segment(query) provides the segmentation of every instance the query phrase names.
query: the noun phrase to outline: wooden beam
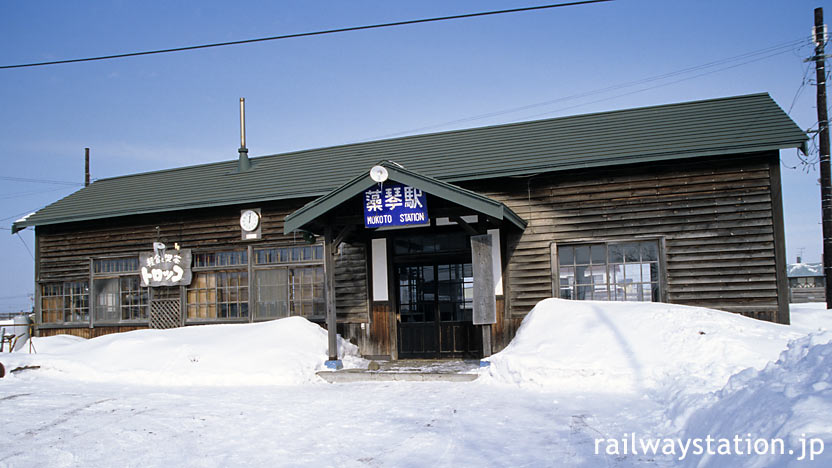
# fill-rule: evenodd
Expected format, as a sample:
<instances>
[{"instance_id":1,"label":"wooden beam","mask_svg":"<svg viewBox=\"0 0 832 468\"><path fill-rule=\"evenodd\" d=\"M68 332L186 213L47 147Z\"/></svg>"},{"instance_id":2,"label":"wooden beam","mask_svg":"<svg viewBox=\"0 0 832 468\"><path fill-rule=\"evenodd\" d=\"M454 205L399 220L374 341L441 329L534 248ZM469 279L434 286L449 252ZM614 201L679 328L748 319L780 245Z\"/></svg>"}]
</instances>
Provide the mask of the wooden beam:
<instances>
[{"instance_id":1,"label":"wooden beam","mask_svg":"<svg viewBox=\"0 0 832 468\"><path fill-rule=\"evenodd\" d=\"M333 250L333 235L331 226L326 226L324 233L325 240L324 245L324 262L326 309L326 319L328 335L328 353L329 361L337 361L337 327L335 303L334 267Z\"/></svg>"},{"instance_id":2,"label":"wooden beam","mask_svg":"<svg viewBox=\"0 0 832 468\"><path fill-rule=\"evenodd\" d=\"M449 215L449 219L455 222L462 227L468 234L472 236L476 236L480 234L480 233L458 215L450 216Z\"/></svg>"},{"instance_id":3,"label":"wooden beam","mask_svg":"<svg viewBox=\"0 0 832 468\"><path fill-rule=\"evenodd\" d=\"M355 229L355 225L348 225L343 228L334 240L332 247L333 251L337 250L338 246L343 242L344 238L348 235Z\"/></svg>"}]
</instances>

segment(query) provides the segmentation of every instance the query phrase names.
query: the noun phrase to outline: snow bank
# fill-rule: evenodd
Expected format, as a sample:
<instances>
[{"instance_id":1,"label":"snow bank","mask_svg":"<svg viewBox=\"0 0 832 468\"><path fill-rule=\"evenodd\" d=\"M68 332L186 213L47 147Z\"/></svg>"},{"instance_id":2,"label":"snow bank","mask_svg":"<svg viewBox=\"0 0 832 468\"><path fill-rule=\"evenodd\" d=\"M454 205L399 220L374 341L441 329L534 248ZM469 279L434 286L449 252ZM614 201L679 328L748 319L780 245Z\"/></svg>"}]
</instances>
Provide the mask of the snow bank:
<instances>
[{"instance_id":1,"label":"snow bank","mask_svg":"<svg viewBox=\"0 0 832 468\"><path fill-rule=\"evenodd\" d=\"M706 467L711 466L757 467L780 466L804 466L809 460L810 448L826 447L822 454L815 457L812 466L832 466L832 341L832 332L822 332L791 342L778 360L759 371L748 369L734 376L723 389L712 395L713 403L693 413L687 422L681 438L704 438L708 436L733 440L735 436L751 439L782 440L785 453L759 455L756 451L765 451L761 444L752 456L747 455L748 444L740 444L743 454L704 456L688 460L686 466Z\"/></svg>"},{"instance_id":2,"label":"snow bank","mask_svg":"<svg viewBox=\"0 0 832 468\"><path fill-rule=\"evenodd\" d=\"M826 303L801 303L799 304L790 304L790 308L791 328L808 335L813 332L828 330L832 330L832 310L826 310Z\"/></svg>"},{"instance_id":3,"label":"snow bank","mask_svg":"<svg viewBox=\"0 0 832 468\"><path fill-rule=\"evenodd\" d=\"M39 373L93 382L105 382L166 385L258 385L295 384L320 381L314 372L323 369L327 356L327 332L319 326L301 317L291 317L278 320L253 324L233 324L194 326L165 330L144 330L108 335L89 340L65 336L34 339L38 354L13 353L14 362L9 363L6 355L1 357L8 369L18 365L40 365ZM345 367L355 367L362 364L357 347L339 338L339 356L344 362Z\"/></svg>"},{"instance_id":4,"label":"snow bank","mask_svg":"<svg viewBox=\"0 0 832 468\"><path fill-rule=\"evenodd\" d=\"M680 393L702 393L716 390L724 386L730 376L748 367L762 368L786 348L788 341L804 335L786 326L752 319L731 313L709 309L658 303L621 303L548 299L538 303L523 321L515 337L506 349L488 359L492 363L480 378L487 381L545 388L549 390L608 392L649 392L658 398L656 390L663 389L660 399L668 401Z\"/></svg>"}]
</instances>

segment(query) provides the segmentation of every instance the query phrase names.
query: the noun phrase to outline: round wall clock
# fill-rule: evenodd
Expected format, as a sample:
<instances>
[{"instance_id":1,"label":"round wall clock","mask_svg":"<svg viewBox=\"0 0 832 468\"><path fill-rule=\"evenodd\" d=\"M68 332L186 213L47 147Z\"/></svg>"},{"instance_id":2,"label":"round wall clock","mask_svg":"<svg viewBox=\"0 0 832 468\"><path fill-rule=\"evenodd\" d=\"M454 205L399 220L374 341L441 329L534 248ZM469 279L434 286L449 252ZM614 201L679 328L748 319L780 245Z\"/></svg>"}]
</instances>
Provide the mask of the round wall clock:
<instances>
[{"instance_id":1,"label":"round wall clock","mask_svg":"<svg viewBox=\"0 0 832 468\"><path fill-rule=\"evenodd\" d=\"M241 214L240 221L240 225L243 230L248 231L254 231L258 227L260 220L260 216L256 211L252 210L246 210Z\"/></svg>"}]
</instances>

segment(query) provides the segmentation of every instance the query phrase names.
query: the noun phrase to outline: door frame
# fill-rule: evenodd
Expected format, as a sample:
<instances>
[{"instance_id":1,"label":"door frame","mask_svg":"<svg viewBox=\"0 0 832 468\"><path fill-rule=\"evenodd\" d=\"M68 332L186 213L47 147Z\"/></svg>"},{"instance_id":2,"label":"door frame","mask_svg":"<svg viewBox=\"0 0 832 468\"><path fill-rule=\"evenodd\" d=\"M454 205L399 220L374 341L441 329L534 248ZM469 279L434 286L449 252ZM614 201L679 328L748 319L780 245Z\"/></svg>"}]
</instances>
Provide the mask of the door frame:
<instances>
[{"instance_id":1,"label":"door frame","mask_svg":"<svg viewBox=\"0 0 832 468\"><path fill-rule=\"evenodd\" d=\"M414 230L410 232L398 232L388 236L389 248L388 264L390 269L389 277L392 283L391 310L393 316L391 321L395 324L395 328L390 330L394 333L395 346L398 358L412 358L436 359L446 357L474 357L473 351L464 351L460 354L452 352L443 357L441 342L442 324L440 312L438 306L438 293L436 299L437 305L434 318L436 330L435 330L437 342L435 354L417 356L407 352L403 353L402 344L401 316L400 309L401 302L399 281L400 279L399 268L404 265L411 266L432 266L438 282L438 266L442 264L471 264L472 258L470 247L470 235L458 226L453 225L446 227ZM395 254L395 240L407 237L425 236L432 239L441 234L450 234L458 236L464 240L460 249L411 254ZM477 337L477 330L473 330L472 336Z\"/></svg>"}]
</instances>

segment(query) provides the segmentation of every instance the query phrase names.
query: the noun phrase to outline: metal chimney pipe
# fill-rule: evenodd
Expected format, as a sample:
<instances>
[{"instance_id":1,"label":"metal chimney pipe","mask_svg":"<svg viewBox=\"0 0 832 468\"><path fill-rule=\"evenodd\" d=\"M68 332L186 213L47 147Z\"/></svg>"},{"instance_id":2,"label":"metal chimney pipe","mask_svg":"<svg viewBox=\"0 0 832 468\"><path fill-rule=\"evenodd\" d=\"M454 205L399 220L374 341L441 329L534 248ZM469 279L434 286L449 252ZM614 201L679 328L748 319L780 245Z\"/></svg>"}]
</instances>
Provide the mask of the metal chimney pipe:
<instances>
[{"instance_id":1,"label":"metal chimney pipe","mask_svg":"<svg viewBox=\"0 0 832 468\"><path fill-rule=\"evenodd\" d=\"M248 158L248 151L246 147L245 128L245 98L240 97L240 135L241 145L239 149L239 172L247 171L250 167L250 162Z\"/></svg>"},{"instance_id":2,"label":"metal chimney pipe","mask_svg":"<svg viewBox=\"0 0 832 468\"><path fill-rule=\"evenodd\" d=\"M240 97L240 126L241 148L246 148L246 143L245 120L245 98Z\"/></svg>"},{"instance_id":3,"label":"metal chimney pipe","mask_svg":"<svg viewBox=\"0 0 832 468\"><path fill-rule=\"evenodd\" d=\"M85 148L85 177L84 181L85 187L90 185L90 148Z\"/></svg>"}]
</instances>

